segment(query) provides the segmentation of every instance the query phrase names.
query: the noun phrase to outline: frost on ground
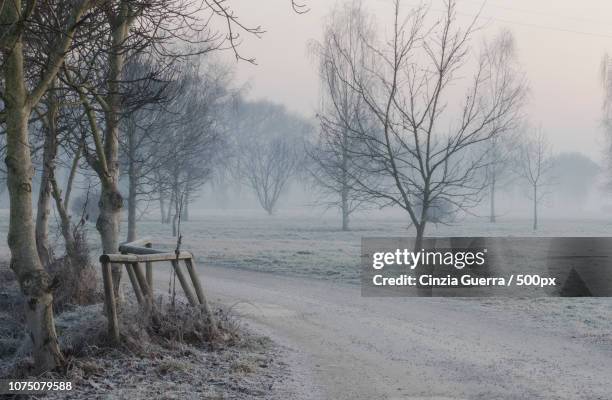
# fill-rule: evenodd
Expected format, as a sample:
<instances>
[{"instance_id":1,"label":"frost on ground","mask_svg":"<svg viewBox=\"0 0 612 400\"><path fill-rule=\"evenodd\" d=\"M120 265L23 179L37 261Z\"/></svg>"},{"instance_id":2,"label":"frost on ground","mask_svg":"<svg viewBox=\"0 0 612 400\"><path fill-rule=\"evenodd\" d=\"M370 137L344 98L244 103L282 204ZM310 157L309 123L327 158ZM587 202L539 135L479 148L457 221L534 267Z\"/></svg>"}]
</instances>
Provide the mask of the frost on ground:
<instances>
[{"instance_id":1,"label":"frost on ground","mask_svg":"<svg viewBox=\"0 0 612 400\"><path fill-rule=\"evenodd\" d=\"M158 297L157 307L164 310L159 322L153 325L132 300L125 303L120 319L122 340L118 347L109 343L106 332L107 326L102 304L72 307L56 317L56 328L67 363L65 371L44 373L37 379L70 380L75 388L69 392L50 394L44 398L81 399L101 398L108 399L255 399L284 399L292 396L288 389L291 379L290 370L284 361L285 349L272 342L269 338L254 333L220 308L216 313L222 333L220 339L207 340L204 327L197 325L198 317L191 308L178 300L174 306L163 304L163 297ZM16 379L31 376L30 342L26 337L21 312L22 306L17 287L5 265L0 268L3 280L0 293L0 378Z\"/></svg>"},{"instance_id":2,"label":"frost on ground","mask_svg":"<svg viewBox=\"0 0 612 400\"><path fill-rule=\"evenodd\" d=\"M194 251L200 266L216 266L327 280L343 284L359 285L360 281L360 249L362 237L391 236L410 236L413 232L406 221L396 217L362 216L353 219L351 232L343 232L338 228L338 218L318 215L283 213L271 217L258 212L226 213L214 211L202 213L182 224L183 246ZM439 299L446 304L460 308L467 302L479 312L504 313L519 318L529 319L582 341L612 345L612 319L610 313L612 298L539 298L533 299L499 298ZM428 232L432 236L514 236L521 237L574 236L609 236L612 232L612 221L604 219L562 220L543 221L540 231L533 233L529 219L503 221L493 224L473 218L446 225L431 225ZM154 242L173 248L175 242L169 237L170 227L154 221L143 221L138 229L153 237Z\"/></svg>"},{"instance_id":3,"label":"frost on ground","mask_svg":"<svg viewBox=\"0 0 612 400\"><path fill-rule=\"evenodd\" d=\"M291 348L290 366L286 367L279 361L249 372L250 367L234 366L238 356L258 353L241 352L236 355L232 349L184 355L188 371L199 368L201 375L185 374L194 385L216 388L217 379L230 390L228 398L270 398L257 394L270 382L281 392L292 379L286 371L297 365L300 371L312 373L312 384L296 382L315 399L427 398L480 399L608 399L612 389L609 377L612 373L612 298L542 298L520 299L498 298L362 298L358 287L361 238L365 236L407 236L412 232L405 220L378 216L353 218L351 232L340 232L336 216L281 214L270 217L262 213L244 213L212 211L196 215L182 224L183 248L193 252L209 297L221 304L236 305L235 311L275 341ZM435 236L610 236L612 223L604 220L544 221L538 234L531 233L529 220L503 221L492 224L473 219L446 226L432 226L428 233ZM108 354L109 377L120 376L126 386L115 386L115 382L87 390L105 392L136 388L145 376L157 376L155 383L141 385L150 388L149 397L162 388L164 362L184 350L163 348L153 351L157 356L144 364L129 354ZM140 236L151 236L156 247L175 248L170 226L160 224L155 220L143 220L138 227ZM158 291L168 287L168 272L158 273L156 277ZM103 372L89 372L86 365L83 370L99 385L105 384ZM89 236L93 254L99 254L95 229L92 225ZM246 382L258 382L253 393L238 388ZM8 260L5 238L0 238L0 256ZM130 376L120 374L121 363L130 366ZM240 383L234 387L231 380L237 376ZM315 385L323 395L312 394ZM181 384L173 383L177 391L183 390Z\"/></svg>"}]
</instances>

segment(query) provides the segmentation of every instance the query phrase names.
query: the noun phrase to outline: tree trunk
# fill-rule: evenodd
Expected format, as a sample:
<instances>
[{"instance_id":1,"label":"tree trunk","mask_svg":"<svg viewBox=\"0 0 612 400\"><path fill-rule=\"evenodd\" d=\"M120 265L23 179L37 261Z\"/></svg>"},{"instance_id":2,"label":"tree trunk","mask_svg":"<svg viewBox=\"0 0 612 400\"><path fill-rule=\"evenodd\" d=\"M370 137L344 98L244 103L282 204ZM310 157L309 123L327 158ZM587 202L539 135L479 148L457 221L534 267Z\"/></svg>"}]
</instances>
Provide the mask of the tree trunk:
<instances>
[{"instance_id":1,"label":"tree trunk","mask_svg":"<svg viewBox=\"0 0 612 400\"><path fill-rule=\"evenodd\" d=\"M50 178L50 182L52 189L52 193L60 219L61 232L65 242L66 253L72 264L72 268L86 267L77 265L78 261L76 242L71 226L70 216L65 206L65 203L62 203L61 192L52 172Z\"/></svg>"},{"instance_id":2,"label":"tree trunk","mask_svg":"<svg viewBox=\"0 0 612 400\"><path fill-rule=\"evenodd\" d=\"M112 27L112 48L109 54L109 73L107 79L109 90L106 100L107 106L105 113L105 131L104 152L106 160L106 170L100 175L101 185L101 192L99 202L99 216L97 220L96 227L100 234L104 253L114 253L118 252L119 238L120 215L123 207L123 199L118 189L119 173L118 153L119 139L119 118L121 111L121 90L120 85L125 58L124 47L128 32L127 9L125 4L121 4L118 17L115 21L111 21ZM119 298L122 269L121 264L112 264L112 277L116 298Z\"/></svg>"},{"instance_id":3,"label":"tree trunk","mask_svg":"<svg viewBox=\"0 0 612 400\"><path fill-rule=\"evenodd\" d=\"M342 231L349 231L349 209L348 196L349 192L348 179L348 155L347 151L348 145L348 133L346 129L344 129L342 138L343 142L342 149L342 177L341 200L342 224Z\"/></svg>"},{"instance_id":4,"label":"tree trunk","mask_svg":"<svg viewBox=\"0 0 612 400\"><path fill-rule=\"evenodd\" d=\"M420 252L423 248L424 235L425 231L426 224L426 220L422 220L422 222L416 225L416 234L413 252ZM433 293L433 289L430 287L422 287L418 284L417 289L418 295L422 297L431 297ZM418 265L414 268L418 275L426 275L432 273L431 267L427 266Z\"/></svg>"},{"instance_id":5,"label":"tree trunk","mask_svg":"<svg viewBox=\"0 0 612 400\"><path fill-rule=\"evenodd\" d=\"M537 185L534 185L533 190L533 201L534 199L533 206L533 230L536 231L538 227L538 222L537 197Z\"/></svg>"},{"instance_id":6,"label":"tree trunk","mask_svg":"<svg viewBox=\"0 0 612 400\"><path fill-rule=\"evenodd\" d=\"M28 133L28 121L30 110L26 103L26 92L23 62L23 46L19 38L8 49L4 47L4 77L5 87L4 96L6 120L6 149L7 183L10 201L10 213L8 243L11 253L11 267L16 276L25 299L25 307L26 323L33 346L32 352L36 368L41 371L52 369L62 364L64 360L60 351L54 324L52 305L53 299L50 277L43 268L36 247L35 231L33 221L32 196L32 178L33 172ZM12 24L21 17L17 14L21 3L18 1L12 5L5 5L1 11L2 23Z\"/></svg>"},{"instance_id":7,"label":"tree trunk","mask_svg":"<svg viewBox=\"0 0 612 400\"><path fill-rule=\"evenodd\" d=\"M53 85L51 85L50 90L47 94L47 118L45 126L45 133L42 170L37 206L37 210L35 232L37 251L41 262L43 266L49 265L53 258L52 250L49 243L48 232L48 220L50 212L50 207L51 187L50 176L53 172L55 168L55 160L57 152L57 123L58 105L53 92Z\"/></svg>"},{"instance_id":8,"label":"tree trunk","mask_svg":"<svg viewBox=\"0 0 612 400\"><path fill-rule=\"evenodd\" d=\"M136 215L137 211L136 202L136 183L130 178L129 186L128 203L128 224L127 241L130 242L136 240L137 236L136 227Z\"/></svg>"},{"instance_id":9,"label":"tree trunk","mask_svg":"<svg viewBox=\"0 0 612 400\"><path fill-rule=\"evenodd\" d=\"M178 219L180 215L179 202L175 200L175 211L172 220L172 237L176 237L178 233L177 231L178 226L177 228Z\"/></svg>"},{"instance_id":10,"label":"tree trunk","mask_svg":"<svg viewBox=\"0 0 612 400\"><path fill-rule=\"evenodd\" d=\"M493 176L493 177L490 184L490 222L492 223L496 223L495 199L496 183L495 176Z\"/></svg>"},{"instance_id":11,"label":"tree trunk","mask_svg":"<svg viewBox=\"0 0 612 400\"><path fill-rule=\"evenodd\" d=\"M160 196L159 201L160 205L161 223L164 224L165 222L165 214L166 216L165 209L165 202L160 192Z\"/></svg>"},{"instance_id":12,"label":"tree trunk","mask_svg":"<svg viewBox=\"0 0 612 400\"><path fill-rule=\"evenodd\" d=\"M64 202L63 203L66 210L69 210L69 203L73 185L81 154L82 148L82 144L80 143L74 156L69 175L66 186Z\"/></svg>"},{"instance_id":13,"label":"tree trunk","mask_svg":"<svg viewBox=\"0 0 612 400\"><path fill-rule=\"evenodd\" d=\"M116 182L112 182L111 184L103 183L99 201L99 215L96 224L96 228L100 234L104 253L117 253L119 245L119 236L120 214L123 204L123 199L117 188ZM112 264L112 276L115 294L117 296L119 296L119 288L122 272L122 268L120 264Z\"/></svg>"},{"instance_id":14,"label":"tree trunk","mask_svg":"<svg viewBox=\"0 0 612 400\"><path fill-rule=\"evenodd\" d=\"M344 231L348 231L349 229L349 216L348 193L348 189L345 184L344 186L341 193L341 201L342 223L342 230Z\"/></svg>"},{"instance_id":15,"label":"tree trunk","mask_svg":"<svg viewBox=\"0 0 612 400\"><path fill-rule=\"evenodd\" d=\"M136 240L137 234L136 235L137 191L138 179L137 172L137 168L135 160L136 154L136 145L134 136L135 134L135 127L131 125L128 134L128 177L129 181L128 202L128 224L127 241L130 242Z\"/></svg>"},{"instance_id":16,"label":"tree trunk","mask_svg":"<svg viewBox=\"0 0 612 400\"><path fill-rule=\"evenodd\" d=\"M424 235L425 231L426 221L422 221L421 223L416 226L416 234L414 246L414 252L418 252L422 250L423 248Z\"/></svg>"},{"instance_id":17,"label":"tree trunk","mask_svg":"<svg viewBox=\"0 0 612 400\"><path fill-rule=\"evenodd\" d=\"M189 193L190 192L186 191L182 204L182 213L181 220L184 221L188 221L189 217L189 210L188 212L189 206Z\"/></svg>"},{"instance_id":18,"label":"tree trunk","mask_svg":"<svg viewBox=\"0 0 612 400\"><path fill-rule=\"evenodd\" d=\"M165 223L168 224L170 223L172 215L172 211L175 206L174 203L174 195L173 193L170 197L170 199L167 212L165 219Z\"/></svg>"}]
</instances>

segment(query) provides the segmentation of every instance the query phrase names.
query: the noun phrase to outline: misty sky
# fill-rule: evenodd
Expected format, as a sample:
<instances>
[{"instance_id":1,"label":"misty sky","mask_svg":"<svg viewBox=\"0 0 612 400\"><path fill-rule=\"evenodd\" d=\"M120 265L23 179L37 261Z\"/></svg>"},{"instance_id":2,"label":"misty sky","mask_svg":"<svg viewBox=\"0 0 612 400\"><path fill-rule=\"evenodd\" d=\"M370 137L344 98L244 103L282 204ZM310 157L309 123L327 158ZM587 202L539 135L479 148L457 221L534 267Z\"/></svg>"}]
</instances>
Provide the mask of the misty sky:
<instances>
[{"instance_id":1,"label":"misty sky","mask_svg":"<svg viewBox=\"0 0 612 400\"><path fill-rule=\"evenodd\" d=\"M531 92L528 110L531 122L542 127L553 142L555 151L580 151L597 160L601 160L604 141L601 120L602 89L599 77L600 64L605 51L612 52L612 3L608 0L489 0L484 5L481 22L484 27L480 34L489 38L505 27L514 33L520 62L529 80ZM306 116L312 116L318 100L319 87L315 63L307 50L308 41L321 38L324 18L335 4L334 0L302 0L310 6L310 12L299 16L291 12L288 0L232 0L233 7L243 23L262 26L266 33L261 40L245 36L242 50L246 56L256 57L258 65L254 66L243 62L236 64L236 76L239 82L249 82L251 98L265 98L282 103ZM364 0L365 8L375 14L383 36L385 33L384 21L391 15L391 0ZM468 23L483 5L482 1L458 0L459 22ZM432 0L432 14L441 9L442 0ZM418 2L405 1L406 11ZM477 37L474 44L478 44L482 38Z\"/></svg>"}]
</instances>

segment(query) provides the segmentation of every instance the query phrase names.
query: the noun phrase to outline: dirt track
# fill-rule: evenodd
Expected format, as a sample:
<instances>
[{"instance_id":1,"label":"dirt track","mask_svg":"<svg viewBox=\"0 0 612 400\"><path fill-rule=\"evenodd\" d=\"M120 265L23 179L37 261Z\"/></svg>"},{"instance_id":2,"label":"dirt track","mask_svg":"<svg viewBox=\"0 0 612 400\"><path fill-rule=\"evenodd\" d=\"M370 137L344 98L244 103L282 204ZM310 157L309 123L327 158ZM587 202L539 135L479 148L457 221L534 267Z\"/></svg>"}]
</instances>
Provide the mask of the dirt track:
<instances>
[{"instance_id":1,"label":"dirt track","mask_svg":"<svg viewBox=\"0 0 612 400\"><path fill-rule=\"evenodd\" d=\"M328 399L609 399L612 391L612 342L608 340L592 343L573 338L566 330L525 317L519 312L501 312L484 308L476 301L444 299L384 298L362 298L359 287L316 280L278 276L274 274L222 268L206 268L202 273L203 282L211 300L227 304L254 326L294 351L290 361L301 387L296 388L303 398Z\"/></svg>"}]
</instances>

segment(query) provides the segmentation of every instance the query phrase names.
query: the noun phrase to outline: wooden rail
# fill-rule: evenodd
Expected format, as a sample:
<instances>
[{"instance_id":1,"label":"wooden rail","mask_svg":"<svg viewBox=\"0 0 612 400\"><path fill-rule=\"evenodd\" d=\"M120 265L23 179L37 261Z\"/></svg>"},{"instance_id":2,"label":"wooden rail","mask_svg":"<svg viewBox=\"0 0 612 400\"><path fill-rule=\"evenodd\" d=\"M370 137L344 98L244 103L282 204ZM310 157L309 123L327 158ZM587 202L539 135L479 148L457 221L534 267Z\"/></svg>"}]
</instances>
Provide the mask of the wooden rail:
<instances>
[{"instance_id":1,"label":"wooden rail","mask_svg":"<svg viewBox=\"0 0 612 400\"><path fill-rule=\"evenodd\" d=\"M149 238L144 238L136 241L121 244L119 248L120 254L103 254L100 258L104 285L105 303L107 313L109 334L113 340L118 342L120 338L119 326L117 312L117 300L114 295L114 290L111 271L111 264L124 264L138 303L152 310L154 306L153 297L153 262L170 262L175 272L187 299L192 306L198 306L202 308L210 324L212 333L216 335L216 327L213 315L209 308L198 276L196 272L193 256L190 252L184 251L176 253L153 249ZM186 276L180 264L180 260L184 262L188 273ZM141 263L145 263L146 271L142 270ZM191 282L190 285L187 276Z\"/></svg>"}]
</instances>

